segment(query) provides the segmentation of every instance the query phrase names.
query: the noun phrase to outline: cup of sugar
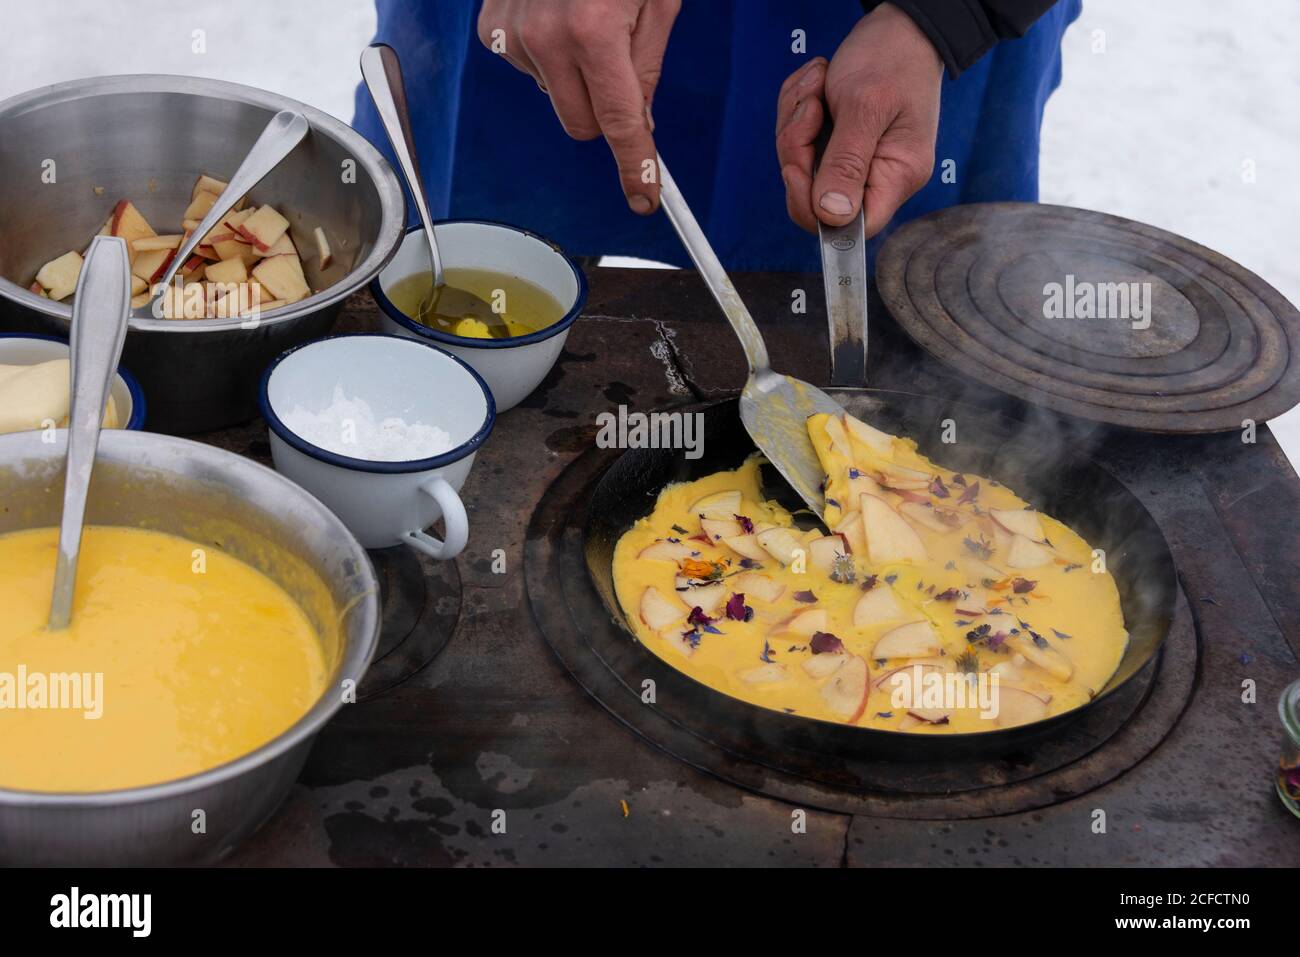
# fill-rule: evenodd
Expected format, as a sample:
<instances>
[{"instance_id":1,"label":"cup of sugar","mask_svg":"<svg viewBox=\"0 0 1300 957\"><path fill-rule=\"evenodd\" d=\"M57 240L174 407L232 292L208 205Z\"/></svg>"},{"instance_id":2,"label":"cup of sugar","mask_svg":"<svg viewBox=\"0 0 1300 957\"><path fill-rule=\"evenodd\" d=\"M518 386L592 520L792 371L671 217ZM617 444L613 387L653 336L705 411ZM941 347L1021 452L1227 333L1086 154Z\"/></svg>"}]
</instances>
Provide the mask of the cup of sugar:
<instances>
[{"instance_id":1,"label":"cup of sugar","mask_svg":"<svg viewBox=\"0 0 1300 957\"><path fill-rule=\"evenodd\" d=\"M496 414L492 395L479 375L460 359L422 341L392 334L340 334L310 341L283 353L265 370L260 387L260 408L268 427L273 461L277 470L317 497L347 525L366 549L406 544L438 559L452 559L462 551L468 539L468 519L458 493L470 471L476 452L491 432ZM443 541L424 531L441 517L444 521Z\"/></svg>"}]
</instances>

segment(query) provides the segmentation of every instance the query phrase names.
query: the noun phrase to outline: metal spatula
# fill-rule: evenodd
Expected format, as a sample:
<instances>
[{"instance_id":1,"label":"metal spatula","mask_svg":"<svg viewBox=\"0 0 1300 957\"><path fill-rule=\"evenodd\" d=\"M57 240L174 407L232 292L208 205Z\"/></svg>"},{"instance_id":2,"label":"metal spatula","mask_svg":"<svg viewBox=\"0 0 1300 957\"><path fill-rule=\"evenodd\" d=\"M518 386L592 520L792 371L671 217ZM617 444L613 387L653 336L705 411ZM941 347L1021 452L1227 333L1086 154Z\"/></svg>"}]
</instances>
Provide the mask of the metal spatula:
<instances>
[{"instance_id":1,"label":"metal spatula","mask_svg":"<svg viewBox=\"0 0 1300 957\"><path fill-rule=\"evenodd\" d=\"M740 340L749 366L749 375L740 398L740 414L747 431L760 450L820 519L824 514L825 501L822 486L825 475L807 432L806 419L817 413L839 414L845 410L831 397L813 385L772 370L761 334L660 157L661 202L670 220L704 280Z\"/></svg>"}]
</instances>

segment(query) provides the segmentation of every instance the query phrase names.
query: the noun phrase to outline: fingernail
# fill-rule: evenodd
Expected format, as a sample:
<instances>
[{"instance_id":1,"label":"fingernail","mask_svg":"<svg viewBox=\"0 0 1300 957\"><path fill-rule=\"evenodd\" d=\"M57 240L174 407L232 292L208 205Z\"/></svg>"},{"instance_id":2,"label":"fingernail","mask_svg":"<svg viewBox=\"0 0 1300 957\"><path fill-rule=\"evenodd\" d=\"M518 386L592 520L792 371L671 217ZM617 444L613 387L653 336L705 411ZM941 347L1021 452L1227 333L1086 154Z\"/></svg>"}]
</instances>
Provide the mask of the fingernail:
<instances>
[{"instance_id":1,"label":"fingernail","mask_svg":"<svg viewBox=\"0 0 1300 957\"><path fill-rule=\"evenodd\" d=\"M838 216L851 214L854 209L849 198L840 192L825 192L820 198L819 204L823 210Z\"/></svg>"},{"instance_id":2,"label":"fingernail","mask_svg":"<svg viewBox=\"0 0 1300 957\"><path fill-rule=\"evenodd\" d=\"M820 73L822 68L820 62L812 66L799 81L799 87L805 89L813 87L818 83Z\"/></svg>"},{"instance_id":3,"label":"fingernail","mask_svg":"<svg viewBox=\"0 0 1300 957\"><path fill-rule=\"evenodd\" d=\"M646 214L651 211L652 205L649 199L643 195L637 194L630 197L628 201L631 209L635 212L641 214Z\"/></svg>"}]
</instances>

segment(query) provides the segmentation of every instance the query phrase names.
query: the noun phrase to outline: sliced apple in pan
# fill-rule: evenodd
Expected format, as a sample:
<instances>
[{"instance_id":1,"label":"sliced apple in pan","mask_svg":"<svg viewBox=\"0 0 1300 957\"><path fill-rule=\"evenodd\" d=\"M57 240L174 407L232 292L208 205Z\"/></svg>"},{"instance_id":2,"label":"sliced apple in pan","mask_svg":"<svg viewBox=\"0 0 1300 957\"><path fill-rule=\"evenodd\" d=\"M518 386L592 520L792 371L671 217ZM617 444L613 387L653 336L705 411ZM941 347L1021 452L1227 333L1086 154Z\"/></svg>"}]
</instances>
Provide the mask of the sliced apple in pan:
<instances>
[{"instance_id":1,"label":"sliced apple in pan","mask_svg":"<svg viewBox=\"0 0 1300 957\"><path fill-rule=\"evenodd\" d=\"M227 188L228 183L206 174L201 174L197 179L192 189L191 199L196 199L201 192L208 192L218 196Z\"/></svg>"},{"instance_id":2,"label":"sliced apple in pan","mask_svg":"<svg viewBox=\"0 0 1300 957\"><path fill-rule=\"evenodd\" d=\"M729 579L734 591L745 594L747 599L753 598L770 603L777 601L785 592L786 586L769 576L753 571L747 571L739 574Z\"/></svg>"},{"instance_id":3,"label":"sliced apple in pan","mask_svg":"<svg viewBox=\"0 0 1300 957\"><path fill-rule=\"evenodd\" d=\"M246 282L249 278L246 266L240 259L231 259L209 264L205 271L205 277L208 281L216 283L235 283Z\"/></svg>"},{"instance_id":4,"label":"sliced apple in pan","mask_svg":"<svg viewBox=\"0 0 1300 957\"><path fill-rule=\"evenodd\" d=\"M807 551L798 537L789 528L775 527L756 534L757 542L775 559L785 565L789 565L793 563L799 550Z\"/></svg>"},{"instance_id":5,"label":"sliced apple in pan","mask_svg":"<svg viewBox=\"0 0 1300 957\"><path fill-rule=\"evenodd\" d=\"M1020 569L1033 568L1041 566L1051 562L1054 556L1050 549L1022 535L1017 534L1012 537L1011 545L1008 550L1007 563L1010 567Z\"/></svg>"},{"instance_id":6,"label":"sliced apple in pan","mask_svg":"<svg viewBox=\"0 0 1300 957\"><path fill-rule=\"evenodd\" d=\"M652 630L659 631L685 618L689 610L674 596L670 596L653 586L645 588L641 599L639 611L641 619Z\"/></svg>"},{"instance_id":7,"label":"sliced apple in pan","mask_svg":"<svg viewBox=\"0 0 1300 957\"><path fill-rule=\"evenodd\" d=\"M907 658L925 657L939 654L942 650L941 640L929 621L922 620L905 624L885 633L877 642L872 652L872 659Z\"/></svg>"},{"instance_id":8,"label":"sliced apple in pan","mask_svg":"<svg viewBox=\"0 0 1300 957\"><path fill-rule=\"evenodd\" d=\"M151 283L165 271L167 265L174 256L175 250L164 249L142 252L137 254L132 262L131 269L132 274Z\"/></svg>"},{"instance_id":9,"label":"sliced apple in pan","mask_svg":"<svg viewBox=\"0 0 1300 957\"><path fill-rule=\"evenodd\" d=\"M237 231L260 252L266 253L275 242L288 231L289 221L270 205L264 205L257 208L237 225Z\"/></svg>"},{"instance_id":10,"label":"sliced apple in pan","mask_svg":"<svg viewBox=\"0 0 1300 957\"><path fill-rule=\"evenodd\" d=\"M1022 630L1020 634L1008 636L1006 640L1007 645L1022 656L1030 663L1044 670L1059 680L1067 682L1073 673L1073 665L1069 658L1049 644L1044 646L1037 643Z\"/></svg>"},{"instance_id":11,"label":"sliced apple in pan","mask_svg":"<svg viewBox=\"0 0 1300 957\"><path fill-rule=\"evenodd\" d=\"M738 672L738 677L745 683L754 685L773 684L787 680L788 676L785 665L775 662L767 662Z\"/></svg>"},{"instance_id":12,"label":"sliced apple in pan","mask_svg":"<svg viewBox=\"0 0 1300 957\"><path fill-rule=\"evenodd\" d=\"M894 438L893 436L871 426L844 412L843 423L849 435L861 442L873 451L886 456L892 455Z\"/></svg>"},{"instance_id":13,"label":"sliced apple in pan","mask_svg":"<svg viewBox=\"0 0 1300 957\"><path fill-rule=\"evenodd\" d=\"M727 520L734 520L734 516L739 513L741 509L742 493L738 490L728 490L709 495L699 499L690 506L690 513L705 518Z\"/></svg>"},{"instance_id":14,"label":"sliced apple in pan","mask_svg":"<svg viewBox=\"0 0 1300 957\"><path fill-rule=\"evenodd\" d=\"M997 704L996 723L1002 727L1011 727L1040 721L1048 717L1048 704L1038 696L1022 689L999 683L996 690Z\"/></svg>"},{"instance_id":15,"label":"sliced apple in pan","mask_svg":"<svg viewBox=\"0 0 1300 957\"><path fill-rule=\"evenodd\" d=\"M866 660L856 655L850 655L821 688L821 694L832 714L847 723L855 723L865 711L870 689L870 672Z\"/></svg>"},{"instance_id":16,"label":"sliced apple in pan","mask_svg":"<svg viewBox=\"0 0 1300 957\"><path fill-rule=\"evenodd\" d=\"M755 534L744 534L725 538L721 542L742 557L761 562L767 560L769 556L759 543Z\"/></svg>"},{"instance_id":17,"label":"sliced apple in pan","mask_svg":"<svg viewBox=\"0 0 1300 957\"><path fill-rule=\"evenodd\" d=\"M915 691L919 689L918 676L933 672L940 673L944 670L935 664L914 662L884 671L872 683L874 690L892 692L896 687L901 688L904 696L902 706L908 708L916 701Z\"/></svg>"},{"instance_id":18,"label":"sliced apple in pan","mask_svg":"<svg viewBox=\"0 0 1300 957\"><path fill-rule=\"evenodd\" d=\"M702 531L711 541L716 542L728 538L738 537L744 534L743 528L739 522L729 519L719 519L703 518L700 523Z\"/></svg>"},{"instance_id":19,"label":"sliced apple in pan","mask_svg":"<svg viewBox=\"0 0 1300 957\"><path fill-rule=\"evenodd\" d=\"M35 280L46 292L51 300L60 300L74 293L83 263L83 257L75 251L70 251L43 265L36 275Z\"/></svg>"},{"instance_id":20,"label":"sliced apple in pan","mask_svg":"<svg viewBox=\"0 0 1300 957\"><path fill-rule=\"evenodd\" d=\"M681 623L661 629L658 633L660 638L682 655L688 657L692 655L695 649L694 645L684 635L685 629Z\"/></svg>"},{"instance_id":21,"label":"sliced apple in pan","mask_svg":"<svg viewBox=\"0 0 1300 957\"><path fill-rule=\"evenodd\" d=\"M775 628L774 632L778 634L792 634L810 637L818 632L828 630L828 613L823 609L810 609L796 613Z\"/></svg>"},{"instance_id":22,"label":"sliced apple in pan","mask_svg":"<svg viewBox=\"0 0 1300 957\"><path fill-rule=\"evenodd\" d=\"M906 731L925 725L929 723L910 713L906 713L901 719L898 726L899 730Z\"/></svg>"},{"instance_id":23,"label":"sliced apple in pan","mask_svg":"<svg viewBox=\"0 0 1300 957\"><path fill-rule=\"evenodd\" d=\"M867 540L869 559L873 565L906 560L922 561L927 558L926 548L915 529L884 500L870 495L864 495L860 498L864 529Z\"/></svg>"},{"instance_id":24,"label":"sliced apple in pan","mask_svg":"<svg viewBox=\"0 0 1300 957\"><path fill-rule=\"evenodd\" d=\"M961 560L960 565L963 571L977 583L988 581L995 582L1007 577L1004 571L980 559L970 556L964 556Z\"/></svg>"},{"instance_id":25,"label":"sliced apple in pan","mask_svg":"<svg viewBox=\"0 0 1300 957\"><path fill-rule=\"evenodd\" d=\"M948 709L918 708L908 709L908 715L916 718L923 722L931 724L941 724L947 721L951 713Z\"/></svg>"},{"instance_id":26,"label":"sliced apple in pan","mask_svg":"<svg viewBox=\"0 0 1300 957\"><path fill-rule=\"evenodd\" d=\"M1046 539L1038 511L1026 508L1013 510L989 509L989 516L1008 532L1014 535L1021 535L1035 542L1042 542Z\"/></svg>"},{"instance_id":27,"label":"sliced apple in pan","mask_svg":"<svg viewBox=\"0 0 1300 957\"><path fill-rule=\"evenodd\" d=\"M130 247L133 252L176 249L181 245L184 237L181 233L155 236L142 237L131 242Z\"/></svg>"},{"instance_id":28,"label":"sliced apple in pan","mask_svg":"<svg viewBox=\"0 0 1300 957\"><path fill-rule=\"evenodd\" d=\"M830 415L825 419L824 427L830 442L830 448L832 452L842 456L851 461L852 457L852 448L843 423L838 416Z\"/></svg>"},{"instance_id":29,"label":"sliced apple in pan","mask_svg":"<svg viewBox=\"0 0 1300 957\"><path fill-rule=\"evenodd\" d=\"M973 617L986 614L991 608L990 602L996 597L996 593L983 587L973 587L963 590L963 595L959 596L955 603L956 614Z\"/></svg>"},{"instance_id":30,"label":"sliced apple in pan","mask_svg":"<svg viewBox=\"0 0 1300 957\"><path fill-rule=\"evenodd\" d=\"M861 494L871 494L879 497L883 496L884 491L880 484L866 472L856 468L847 469L848 499L853 502L857 502Z\"/></svg>"},{"instance_id":31,"label":"sliced apple in pan","mask_svg":"<svg viewBox=\"0 0 1300 957\"><path fill-rule=\"evenodd\" d=\"M847 556L847 549L843 538L837 534L819 538L808 543L808 554L810 565L828 575L834 570L836 560Z\"/></svg>"},{"instance_id":32,"label":"sliced apple in pan","mask_svg":"<svg viewBox=\"0 0 1300 957\"><path fill-rule=\"evenodd\" d=\"M832 652L834 653L814 654L802 660L801 665L805 672L815 680L821 680L828 677L841 667L851 656L845 652Z\"/></svg>"},{"instance_id":33,"label":"sliced apple in pan","mask_svg":"<svg viewBox=\"0 0 1300 957\"><path fill-rule=\"evenodd\" d=\"M862 524L860 511L854 510L845 514L836 524L833 530L835 533L844 537L853 555L858 556L866 556L868 552L865 533Z\"/></svg>"},{"instance_id":34,"label":"sliced apple in pan","mask_svg":"<svg viewBox=\"0 0 1300 957\"><path fill-rule=\"evenodd\" d=\"M879 466L882 474L881 484L888 488L906 490L921 490L928 489L933 477L930 473L909 468L893 463L885 463Z\"/></svg>"},{"instance_id":35,"label":"sliced apple in pan","mask_svg":"<svg viewBox=\"0 0 1300 957\"><path fill-rule=\"evenodd\" d=\"M695 550L683 543L664 540L659 540L639 551L637 558L645 559L677 562L691 557Z\"/></svg>"},{"instance_id":36,"label":"sliced apple in pan","mask_svg":"<svg viewBox=\"0 0 1300 957\"><path fill-rule=\"evenodd\" d=\"M860 596L854 608L853 623L855 628L865 628L882 622L895 620L904 616L904 610L890 586L882 582Z\"/></svg>"},{"instance_id":37,"label":"sliced apple in pan","mask_svg":"<svg viewBox=\"0 0 1300 957\"><path fill-rule=\"evenodd\" d=\"M313 239L317 249L318 259L318 268L322 270L328 269L333 262L333 257L330 244L326 235L322 227L316 226L313 232Z\"/></svg>"},{"instance_id":38,"label":"sliced apple in pan","mask_svg":"<svg viewBox=\"0 0 1300 957\"><path fill-rule=\"evenodd\" d=\"M689 584L690 580L679 576L676 580L678 597L687 605L693 607L699 607L707 616L714 617L726 599L728 592L728 586L722 582L717 582L703 585L695 584ZM683 582L688 583L683 587Z\"/></svg>"},{"instance_id":39,"label":"sliced apple in pan","mask_svg":"<svg viewBox=\"0 0 1300 957\"><path fill-rule=\"evenodd\" d=\"M943 521L938 510L929 505L910 501L904 501L898 506L897 511L906 518L927 529L941 533L953 532L959 526Z\"/></svg>"}]
</instances>

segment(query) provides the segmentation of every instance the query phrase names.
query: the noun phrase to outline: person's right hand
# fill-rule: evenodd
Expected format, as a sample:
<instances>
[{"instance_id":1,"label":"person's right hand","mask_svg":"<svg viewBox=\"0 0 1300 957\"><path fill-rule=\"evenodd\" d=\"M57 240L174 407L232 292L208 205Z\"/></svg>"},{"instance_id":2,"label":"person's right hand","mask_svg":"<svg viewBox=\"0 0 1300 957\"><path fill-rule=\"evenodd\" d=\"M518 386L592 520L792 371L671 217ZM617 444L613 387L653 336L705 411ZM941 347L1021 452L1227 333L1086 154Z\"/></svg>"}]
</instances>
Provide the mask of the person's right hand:
<instances>
[{"instance_id":1,"label":"person's right hand","mask_svg":"<svg viewBox=\"0 0 1300 957\"><path fill-rule=\"evenodd\" d=\"M577 140L590 140L603 135L615 156L624 193L633 212L648 214L657 209L659 196L657 168L652 182L643 182L644 162L656 160L650 108L659 78L670 29L680 8L680 0L484 0L477 24L477 34L487 48L499 53L518 69L531 75L549 96L565 132Z\"/></svg>"}]
</instances>

